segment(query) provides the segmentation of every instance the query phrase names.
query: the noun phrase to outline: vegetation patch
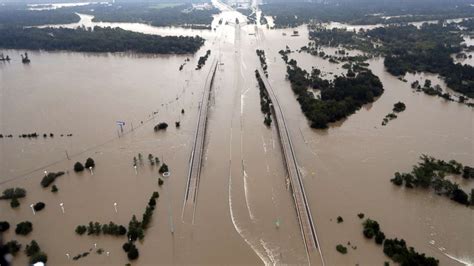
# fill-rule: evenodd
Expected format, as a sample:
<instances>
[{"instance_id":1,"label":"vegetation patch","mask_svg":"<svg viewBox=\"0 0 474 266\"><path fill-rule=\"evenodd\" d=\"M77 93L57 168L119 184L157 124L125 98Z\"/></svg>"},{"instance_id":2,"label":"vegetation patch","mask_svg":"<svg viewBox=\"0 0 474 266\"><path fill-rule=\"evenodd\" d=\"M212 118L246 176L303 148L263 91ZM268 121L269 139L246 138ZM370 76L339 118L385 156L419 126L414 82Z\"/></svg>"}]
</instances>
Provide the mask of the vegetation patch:
<instances>
[{"instance_id":1,"label":"vegetation patch","mask_svg":"<svg viewBox=\"0 0 474 266\"><path fill-rule=\"evenodd\" d=\"M204 44L204 40L200 37L170 36L165 36L151 35L128 31L118 28L109 28L94 27L94 29L82 28L73 29L59 28L22 28L18 27L0 28L0 47L10 49L46 50L50 51L57 50L62 50L84 52L131 52L161 54L183 54L194 53Z\"/></svg>"},{"instance_id":2,"label":"vegetation patch","mask_svg":"<svg viewBox=\"0 0 474 266\"><path fill-rule=\"evenodd\" d=\"M26 190L22 188L9 188L4 190L2 196L0 196L0 200L11 200L10 203L10 204L12 208L16 208L20 206L19 198L24 198L26 195Z\"/></svg>"},{"instance_id":3,"label":"vegetation patch","mask_svg":"<svg viewBox=\"0 0 474 266\"><path fill-rule=\"evenodd\" d=\"M65 173L61 171L62 172L53 173L55 172L50 172L44 176L42 180L41 181L41 186L45 188L47 187L55 181L57 177L59 177L65 174Z\"/></svg>"},{"instance_id":4,"label":"vegetation patch","mask_svg":"<svg viewBox=\"0 0 474 266\"><path fill-rule=\"evenodd\" d=\"M373 74L369 69L359 66L356 74L352 69L348 70L347 76L338 76L332 81L326 80L321 78L319 69L313 68L311 74L297 66L297 62L292 59L287 62L287 76L291 84L292 89L295 94L303 112L311 124L311 127L321 129L327 128L329 123L335 122L347 117L359 109L365 104L375 101L384 91L383 86L378 77ZM321 96L316 98L310 89L320 90ZM282 50L280 54L286 56L286 52Z\"/></svg>"},{"instance_id":5,"label":"vegetation patch","mask_svg":"<svg viewBox=\"0 0 474 266\"><path fill-rule=\"evenodd\" d=\"M87 168L88 169L96 167L95 166L95 161L91 158L87 158L87 159L84 165L86 169Z\"/></svg>"},{"instance_id":6,"label":"vegetation patch","mask_svg":"<svg viewBox=\"0 0 474 266\"><path fill-rule=\"evenodd\" d=\"M135 215L133 215L129 223L127 236L128 240L122 247L127 254L128 260L136 260L139 256L139 252L135 244L136 240L144 240L145 232L149 225L156 205L156 201L159 197L159 192L153 192L148 204L142 217L142 221L138 221Z\"/></svg>"},{"instance_id":7,"label":"vegetation patch","mask_svg":"<svg viewBox=\"0 0 474 266\"><path fill-rule=\"evenodd\" d=\"M259 58L260 62L260 64L263 70L266 77L268 77L268 73L267 68L268 68L266 60L265 52L266 51L257 49L256 52L256 53Z\"/></svg>"},{"instance_id":8,"label":"vegetation patch","mask_svg":"<svg viewBox=\"0 0 474 266\"><path fill-rule=\"evenodd\" d=\"M205 64L207 60L211 53L211 51L209 50L207 50L205 55L200 57L198 61L198 63L196 69L196 70L200 70Z\"/></svg>"},{"instance_id":9,"label":"vegetation patch","mask_svg":"<svg viewBox=\"0 0 474 266\"><path fill-rule=\"evenodd\" d=\"M264 124L268 127L270 127L272 122L271 113L271 107L270 107L272 103L270 98L269 97L268 92L262 79L262 78L259 73L256 69L255 73L258 84L260 97L261 112L264 114Z\"/></svg>"},{"instance_id":10,"label":"vegetation patch","mask_svg":"<svg viewBox=\"0 0 474 266\"><path fill-rule=\"evenodd\" d=\"M21 246L23 246L15 240L13 240L6 243L5 244L5 248L6 246L7 253L11 254L12 256L16 256L16 254L21 250Z\"/></svg>"},{"instance_id":11,"label":"vegetation patch","mask_svg":"<svg viewBox=\"0 0 474 266\"><path fill-rule=\"evenodd\" d=\"M82 163L78 162L77 161L74 165L74 171L76 172L80 172L84 171L84 167Z\"/></svg>"},{"instance_id":12,"label":"vegetation patch","mask_svg":"<svg viewBox=\"0 0 474 266\"><path fill-rule=\"evenodd\" d=\"M408 248L404 240L402 239L398 240L397 238L393 239L385 239L385 234L381 230L379 225L377 221L369 219L366 219L363 224L363 233L365 237L371 239L375 236L375 242L380 245L384 244L383 245L383 250L384 254L391 258L393 261L402 265L414 265L435 266L439 265L439 261L432 257L428 257L424 254L421 254L415 251L413 247Z\"/></svg>"},{"instance_id":13,"label":"vegetation patch","mask_svg":"<svg viewBox=\"0 0 474 266\"><path fill-rule=\"evenodd\" d=\"M168 124L164 122L162 122L158 124L154 127L154 131L156 132L162 130L166 130L168 126Z\"/></svg>"},{"instance_id":14,"label":"vegetation patch","mask_svg":"<svg viewBox=\"0 0 474 266\"><path fill-rule=\"evenodd\" d=\"M16 227L15 232L18 235L27 235L33 230L33 226L31 222L27 221L22 222L18 223Z\"/></svg>"},{"instance_id":15,"label":"vegetation patch","mask_svg":"<svg viewBox=\"0 0 474 266\"><path fill-rule=\"evenodd\" d=\"M470 5L468 1L460 1L450 2L433 0L415 1L407 1L401 2L397 1L383 2L375 0L370 0L363 3L356 1L328 1L318 2L314 1L308 2L295 2L269 1L260 6L265 15L274 17L275 28L296 27L308 23L315 24L334 21L357 25L386 24L403 24L409 22L435 20L442 20L453 18L471 17L474 11L474 7Z\"/></svg>"},{"instance_id":16,"label":"vegetation patch","mask_svg":"<svg viewBox=\"0 0 474 266\"><path fill-rule=\"evenodd\" d=\"M87 235L95 235L97 236L101 234L106 235L119 236L123 236L127 233L127 229L122 225L118 225L112 222L109 222L109 224L102 224L102 225L98 222L94 222L90 221L88 225L80 225L76 227L75 232L80 235L84 235L87 231Z\"/></svg>"},{"instance_id":17,"label":"vegetation patch","mask_svg":"<svg viewBox=\"0 0 474 266\"><path fill-rule=\"evenodd\" d=\"M347 247L346 247L343 245L342 244L338 244L336 247L336 249L339 253L344 254L348 253L347 252Z\"/></svg>"},{"instance_id":18,"label":"vegetation patch","mask_svg":"<svg viewBox=\"0 0 474 266\"><path fill-rule=\"evenodd\" d=\"M440 97L446 100L447 101L455 101L455 99L453 95L452 95L448 92L443 92L443 90L439 84L432 86L431 80L427 79L426 79L422 87L418 80L414 81L411 85L411 88L417 91L418 92L422 92L427 95ZM474 107L474 103L472 103L468 102L468 98L462 95L458 97L457 102L464 104L470 107Z\"/></svg>"},{"instance_id":19,"label":"vegetation patch","mask_svg":"<svg viewBox=\"0 0 474 266\"><path fill-rule=\"evenodd\" d=\"M31 265L36 263L41 262L46 263L48 259L47 254L42 251L38 244L35 240L32 240L30 244L26 245L25 249L25 253L29 258L29 262Z\"/></svg>"},{"instance_id":20,"label":"vegetation patch","mask_svg":"<svg viewBox=\"0 0 474 266\"><path fill-rule=\"evenodd\" d=\"M445 196L458 203L465 205L474 205L474 188L471 192L470 199L467 193L462 190L459 185L445 178L446 175L461 176L466 179L474 178L472 167L464 166L460 163L454 160L448 162L424 155L420 157L421 162L413 166L411 173L402 173L396 172L390 181L395 185L400 186L404 185L407 189L416 188L423 188L425 189L432 188L436 194Z\"/></svg>"},{"instance_id":21,"label":"vegetation patch","mask_svg":"<svg viewBox=\"0 0 474 266\"><path fill-rule=\"evenodd\" d=\"M161 4L145 2L121 2L120 5L92 5L93 9L89 6L74 9L74 11L94 15L93 21L100 22L126 22L145 23L160 27L167 26L178 26L194 28L198 27L201 28L209 29L213 19L213 15L218 14L219 10L210 6L206 8L199 9L188 3L165 3Z\"/></svg>"},{"instance_id":22,"label":"vegetation patch","mask_svg":"<svg viewBox=\"0 0 474 266\"><path fill-rule=\"evenodd\" d=\"M40 202L37 203L33 205L33 209L36 211L40 211L44 209L46 205L44 204L46 203Z\"/></svg>"},{"instance_id":23,"label":"vegetation patch","mask_svg":"<svg viewBox=\"0 0 474 266\"><path fill-rule=\"evenodd\" d=\"M398 102L394 104L394 106L392 110L393 112L386 115L382 122L382 126L384 126L388 124L388 122L399 117L395 114L398 113L403 112L406 108L405 104L402 102Z\"/></svg>"},{"instance_id":24,"label":"vegetation patch","mask_svg":"<svg viewBox=\"0 0 474 266\"><path fill-rule=\"evenodd\" d=\"M169 169L166 163L163 163L159 169L159 173L162 174L170 171L169 170Z\"/></svg>"}]
</instances>

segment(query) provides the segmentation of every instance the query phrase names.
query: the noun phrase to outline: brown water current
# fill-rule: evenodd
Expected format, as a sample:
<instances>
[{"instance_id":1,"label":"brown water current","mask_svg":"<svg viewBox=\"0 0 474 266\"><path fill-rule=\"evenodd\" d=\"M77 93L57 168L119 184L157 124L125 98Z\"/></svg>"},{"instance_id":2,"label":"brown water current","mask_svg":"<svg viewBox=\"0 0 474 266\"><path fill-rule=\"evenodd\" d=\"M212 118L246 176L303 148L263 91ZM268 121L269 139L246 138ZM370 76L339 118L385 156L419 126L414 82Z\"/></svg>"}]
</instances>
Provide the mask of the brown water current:
<instances>
[{"instance_id":1,"label":"brown water current","mask_svg":"<svg viewBox=\"0 0 474 266\"><path fill-rule=\"evenodd\" d=\"M409 82L428 78L446 88L440 79L422 74L409 76L406 84L385 71L382 58L369 60L370 68L383 81L385 92L379 99L326 130L310 129L286 78L286 67L278 52L287 45L295 51L309 42L306 26L298 27L300 37L289 37L294 29L270 30L260 25L235 24L235 17L244 22L243 16L222 3L214 1L223 12L215 17L216 31L205 32L206 43L195 55L165 56L55 52L29 52L32 62L28 65L21 64L19 50L1 51L14 59L9 63L0 63L0 134L13 134L14 138L0 139L0 191L10 187L24 187L28 192L18 209L11 209L8 201L0 201L0 220L8 220L13 227L4 236L6 240L16 239L24 245L34 238L47 254L49 265L73 264L66 255L75 256L97 246L111 253L99 255L93 250L90 255L75 262L90 265L127 263L127 258L121 247L126 237L76 235L74 230L77 225L95 221L127 225L133 213L140 219L152 191L159 191L160 195L152 221L143 242L136 242L141 255L134 265L169 264L308 264L307 257L287 180L278 134L274 126L266 128L260 110L260 99L254 72L260 63L254 50L264 49L267 57L269 80L278 97L287 121L321 246L327 265L380 265L388 259L374 242L364 239L358 212L377 220L387 236L403 238L418 251L439 259L442 265L474 264L474 211L433 193L420 190L406 190L388 182L396 171L408 172L422 153L446 160L454 159L464 164L474 165L474 123L472 107L413 92ZM181 211L197 116L207 74L214 57L219 63L211 95L204 154L194 225L181 220ZM289 55L309 72L313 66L334 74L343 73L342 64L333 64L318 57L296 52ZM157 186L158 168L150 166L147 159L149 152L169 165L171 173L161 188ZM70 171L55 181L59 191L55 194L39 185L44 171ZM76 161L84 162L88 156L97 161L93 176L87 171L76 175L71 168ZM381 126L382 119L398 101L403 101L408 108L386 126ZM27 237L14 235L14 225L26 219L33 223L34 231ZM209 49L213 52L202 70L195 70L198 58ZM343 256L336 251L335 245L349 242L356 247ZM46 209L33 215L29 205L40 201L46 203ZM202 31L174 28L175 35L195 35ZM163 120L170 125L166 131L154 132L152 127ZM135 173L132 162L139 152L145 157ZM14 265L26 265L27 257L22 252L14 259ZM38 139L17 138L19 133L39 132ZM123 134L119 130L115 121L126 121ZM461 186L467 190L474 186L459 179ZM54 138L43 138L42 133L55 133ZM336 216L344 217L344 223L336 223ZM221 17L230 24L217 24ZM157 35L161 29L145 32ZM174 125L175 121L182 122L178 130ZM186 58L191 60L179 71ZM65 214L61 212L60 203L64 204ZM71 133L72 137L59 136Z\"/></svg>"}]
</instances>

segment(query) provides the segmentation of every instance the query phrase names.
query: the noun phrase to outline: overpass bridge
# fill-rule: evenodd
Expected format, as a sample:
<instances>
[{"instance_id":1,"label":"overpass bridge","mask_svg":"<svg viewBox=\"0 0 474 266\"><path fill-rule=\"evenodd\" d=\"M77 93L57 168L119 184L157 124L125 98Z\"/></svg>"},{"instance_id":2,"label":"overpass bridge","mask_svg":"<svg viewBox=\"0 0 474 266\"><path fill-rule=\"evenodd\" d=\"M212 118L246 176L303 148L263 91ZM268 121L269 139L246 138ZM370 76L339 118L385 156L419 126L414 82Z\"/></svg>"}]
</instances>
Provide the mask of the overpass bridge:
<instances>
[{"instance_id":1,"label":"overpass bridge","mask_svg":"<svg viewBox=\"0 0 474 266\"><path fill-rule=\"evenodd\" d=\"M206 131L208 111L210 94L218 64L218 60L214 58L209 72L206 78L204 90L200 106L198 115L196 132L194 137L194 141L189 163L188 179L187 180L184 198L182 214L182 221L192 221L194 224L194 217L198 192L204 148Z\"/></svg>"},{"instance_id":2,"label":"overpass bridge","mask_svg":"<svg viewBox=\"0 0 474 266\"><path fill-rule=\"evenodd\" d=\"M315 260L319 260L320 259L323 266L325 265L321 251L316 231L307 198L305 192L301 174L299 170L291 139L281 107L272 87L268 81L262 68L260 67L258 72L265 86L265 88L272 102L272 108L275 120L275 124L279 134L281 145L287 170L296 210L302 235L305 245L308 257L310 263ZM320 256L314 255L316 251Z\"/></svg>"}]
</instances>

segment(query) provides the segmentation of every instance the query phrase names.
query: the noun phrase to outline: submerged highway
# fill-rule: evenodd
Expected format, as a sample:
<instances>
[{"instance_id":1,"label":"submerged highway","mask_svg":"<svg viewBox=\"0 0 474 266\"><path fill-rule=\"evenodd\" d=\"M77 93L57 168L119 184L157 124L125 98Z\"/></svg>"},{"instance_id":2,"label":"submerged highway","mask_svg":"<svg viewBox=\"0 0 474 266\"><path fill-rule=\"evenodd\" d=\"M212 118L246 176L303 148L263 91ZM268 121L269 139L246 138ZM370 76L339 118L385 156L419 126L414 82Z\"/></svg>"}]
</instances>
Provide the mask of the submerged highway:
<instances>
[{"instance_id":1,"label":"submerged highway","mask_svg":"<svg viewBox=\"0 0 474 266\"><path fill-rule=\"evenodd\" d=\"M189 163L189 169L183 205L182 218L184 222L190 221L194 224L194 216L196 208L196 203L201 171L202 161L206 132L207 120L209 103L210 93L212 87L218 64L218 60L214 58L205 82L204 90L199 110L196 130Z\"/></svg>"},{"instance_id":2,"label":"submerged highway","mask_svg":"<svg viewBox=\"0 0 474 266\"><path fill-rule=\"evenodd\" d=\"M272 112L275 119L275 124L278 131L285 162L292 191L296 211L298 218L303 239L305 244L309 262L316 259L314 253L317 252L321 261L322 265L325 265L317 234L306 195L302 178L298 165L290 136L282 109L271 85L265 75L263 70L259 67L258 71L263 82L264 82L265 88L272 102Z\"/></svg>"}]
</instances>

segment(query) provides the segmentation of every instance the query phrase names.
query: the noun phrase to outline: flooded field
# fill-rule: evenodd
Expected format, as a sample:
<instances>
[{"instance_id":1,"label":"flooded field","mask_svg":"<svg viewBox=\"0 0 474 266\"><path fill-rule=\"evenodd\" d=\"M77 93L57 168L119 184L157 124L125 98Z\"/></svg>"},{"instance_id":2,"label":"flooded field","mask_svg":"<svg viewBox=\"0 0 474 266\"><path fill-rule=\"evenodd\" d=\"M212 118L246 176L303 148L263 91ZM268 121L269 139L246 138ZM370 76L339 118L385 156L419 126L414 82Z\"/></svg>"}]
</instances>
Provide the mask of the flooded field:
<instances>
[{"instance_id":1,"label":"flooded field","mask_svg":"<svg viewBox=\"0 0 474 266\"><path fill-rule=\"evenodd\" d=\"M99 255L94 252L76 262L83 264L126 264L127 258L121 247L127 239L108 236L78 236L74 231L76 226L91 221L110 222L127 225L133 213L141 217L151 193L158 190L160 196L152 222L143 242L137 242L141 257L133 265L160 264L307 264L308 260L287 180L278 134L274 125L270 128L264 127L254 70L260 65L254 49L265 49L270 80L285 113L320 242L326 265L381 265L388 260L381 247L363 237L359 213L377 220L388 237L403 238L418 251L439 259L441 265L474 264L473 210L431 193L420 190L407 191L388 182L396 171L408 172L421 154L428 154L444 160L454 159L466 165L474 165L473 110L463 105L412 91L409 82L428 78L445 88L442 81L426 74L407 76L406 84L384 70L382 57L370 60L370 69L383 81L385 92L377 101L361 108L357 113L325 130L310 129L286 78L286 67L278 52L288 45L293 51L309 42L306 26L298 27L299 37L290 37L293 29L271 30L259 25L235 24L235 17L244 22L243 16L222 3L215 2L223 12L214 19L215 32L176 28L164 29L141 24L115 23L109 25L151 34L202 35L207 42L195 55L167 56L54 52L29 52L32 62L28 66L20 63L18 50L1 51L14 59L9 63L0 63L0 134L13 134L13 139L0 139L0 190L15 186L26 188L27 195L17 210L11 209L7 201L0 201L0 216L12 225L29 219L35 228L28 237L16 236L11 228L5 236L7 240L16 239L24 245L34 238L48 255L50 265L74 263L65 255L75 256L97 246L111 253ZM182 222L181 214L196 120L207 74L214 56L219 63L211 95L203 164L194 224ZM344 72L342 66L305 53L289 54L308 72L314 65L330 75ZM146 158L151 153L169 165L171 173L162 187L158 187L158 169L149 165ZM55 181L60 191L55 194L39 185L45 171L70 171ZM403 101L408 109L386 126L381 126L382 119L398 101ZM88 171L76 175L72 170L73 163L93 157L97 164L92 176ZM213 52L202 70L195 70L198 58L209 49ZM344 256L338 253L334 246L348 242L357 247ZM46 209L33 215L29 205L38 201L46 203ZM154 133L153 128L160 121L170 125L166 131ZM39 132L38 139L20 139L17 134ZM135 171L131 164L139 152L145 158ZM27 260L22 252L15 260L15 265L25 265ZM126 121L123 134L117 127L116 121ZM54 138L43 138L42 133L54 133ZM337 216L345 218L343 223L336 223ZM181 72L178 67L190 58ZM174 125L177 120L182 124L178 130ZM230 23L218 25L220 18ZM471 184L459 181L467 189ZM63 215L59 203L65 204Z\"/></svg>"}]
</instances>

